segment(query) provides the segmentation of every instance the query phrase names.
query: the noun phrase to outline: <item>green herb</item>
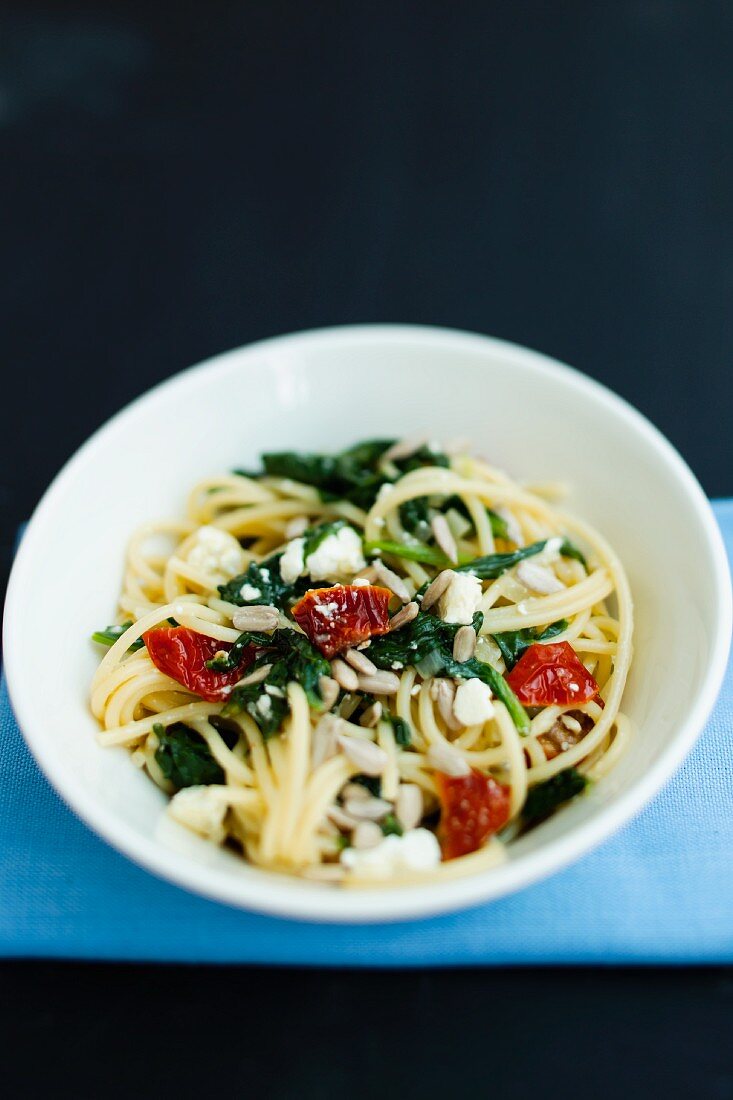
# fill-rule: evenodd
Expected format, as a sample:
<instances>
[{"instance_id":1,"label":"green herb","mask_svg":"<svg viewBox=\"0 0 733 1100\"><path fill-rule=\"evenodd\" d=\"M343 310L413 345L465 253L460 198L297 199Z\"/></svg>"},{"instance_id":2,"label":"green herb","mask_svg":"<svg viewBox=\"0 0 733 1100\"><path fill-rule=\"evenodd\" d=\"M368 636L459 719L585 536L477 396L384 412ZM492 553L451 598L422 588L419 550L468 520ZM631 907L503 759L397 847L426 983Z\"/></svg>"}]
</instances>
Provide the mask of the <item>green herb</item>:
<instances>
[{"instance_id":1,"label":"green herb","mask_svg":"<svg viewBox=\"0 0 733 1100\"><path fill-rule=\"evenodd\" d=\"M383 716L391 723L395 739L397 745L404 748L410 746L412 739L412 732L410 724L402 718L395 715L387 714Z\"/></svg>"},{"instance_id":2,"label":"green herb","mask_svg":"<svg viewBox=\"0 0 733 1100\"><path fill-rule=\"evenodd\" d=\"M384 836L388 836L392 835L399 836L403 835L403 830L394 813L388 813L379 823Z\"/></svg>"},{"instance_id":3,"label":"green herb","mask_svg":"<svg viewBox=\"0 0 733 1100\"><path fill-rule=\"evenodd\" d=\"M507 671L511 670L526 650L532 645L539 642L545 642L566 630L568 626L568 620L562 619L548 626L542 631L538 628L526 628L516 631L507 631L492 635L498 646L504 659Z\"/></svg>"},{"instance_id":4,"label":"green herb","mask_svg":"<svg viewBox=\"0 0 733 1100\"><path fill-rule=\"evenodd\" d=\"M112 646L127 629L133 624L131 620L119 625L109 625L103 630L94 632L91 636L91 640L98 644L108 647ZM134 652L143 647L145 643L142 638L139 638L132 643L127 652Z\"/></svg>"},{"instance_id":5,"label":"green herb","mask_svg":"<svg viewBox=\"0 0 733 1100\"><path fill-rule=\"evenodd\" d=\"M152 727L160 742L155 752L155 759L165 777L178 789L198 785L223 783L225 778L224 772L214 758L204 739L194 731L179 723L166 727L157 723Z\"/></svg>"},{"instance_id":6,"label":"green herb","mask_svg":"<svg viewBox=\"0 0 733 1100\"><path fill-rule=\"evenodd\" d=\"M311 707L320 708L322 703L319 685L320 677L330 675L330 664L303 634L289 628L275 630L271 636L252 632L242 633L235 644L242 649L250 645L256 646L262 650L248 671L254 671L266 664L272 665L264 682L235 687L222 711L223 715L235 715L245 710L252 716L266 739L280 729L289 710L287 687L290 682L298 682L305 692ZM274 694L267 692L266 686L276 689Z\"/></svg>"},{"instance_id":7,"label":"green herb","mask_svg":"<svg viewBox=\"0 0 733 1100\"><path fill-rule=\"evenodd\" d=\"M530 788L522 813L522 818L525 825L535 824L547 818L561 805L574 797L585 789L590 781L574 767L570 767L553 776L549 779Z\"/></svg>"},{"instance_id":8,"label":"green herb","mask_svg":"<svg viewBox=\"0 0 733 1100\"><path fill-rule=\"evenodd\" d=\"M411 543L401 543L391 540L376 540L364 542L364 553L369 556L377 556L381 553L390 554L420 563L433 565L442 569L452 565L450 560L439 548L429 547L416 541Z\"/></svg>"}]
</instances>

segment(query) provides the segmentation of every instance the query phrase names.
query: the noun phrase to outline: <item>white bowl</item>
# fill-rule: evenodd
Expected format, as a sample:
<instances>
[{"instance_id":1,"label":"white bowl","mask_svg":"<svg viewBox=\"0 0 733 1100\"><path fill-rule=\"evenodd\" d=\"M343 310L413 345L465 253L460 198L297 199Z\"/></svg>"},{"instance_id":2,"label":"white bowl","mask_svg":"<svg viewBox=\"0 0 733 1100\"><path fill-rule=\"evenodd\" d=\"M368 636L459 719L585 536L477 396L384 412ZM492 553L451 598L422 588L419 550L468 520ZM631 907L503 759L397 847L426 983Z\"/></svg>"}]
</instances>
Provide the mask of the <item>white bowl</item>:
<instances>
[{"instance_id":1,"label":"white bowl","mask_svg":"<svg viewBox=\"0 0 733 1100\"><path fill-rule=\"evenodd\" d=\"M15 713L40 767L68 804L101 836L140 864L175 883L224 902L294 917L336 921L389 920L437 913L504 895L549 874L600 842L637 812L675 771L700 731L715 699L724 672L731 630L731 586L723 544L708 502L686 464L657 430L627 403L581 374L530 350L486 337L435 328L363 325L300 333L238 349L182 373L132 403L93 436L58 475L36 510L17 555L7 597L4 636L6 672ZM333 450L365 437L414 434L443 439L468 437L497 464L521 478L567 480L573 487L568 507L598 527L617 549L628 571L636 608L635 658L623 705L639 730L617 769L576 802L511 846L507 863L484 873L439 884L345 892L251 868L229 851L210 846L168 820L161 792L133 766L125 749L100 749L87 701L89 686L99 655L87 637L111 619L120 583L124 548L132 529L149 518L181 513L187 490L198 478L237 466L252 466L263 449ZM51 654L39 679L38 645Z\"/></svg>"}]
</instances>

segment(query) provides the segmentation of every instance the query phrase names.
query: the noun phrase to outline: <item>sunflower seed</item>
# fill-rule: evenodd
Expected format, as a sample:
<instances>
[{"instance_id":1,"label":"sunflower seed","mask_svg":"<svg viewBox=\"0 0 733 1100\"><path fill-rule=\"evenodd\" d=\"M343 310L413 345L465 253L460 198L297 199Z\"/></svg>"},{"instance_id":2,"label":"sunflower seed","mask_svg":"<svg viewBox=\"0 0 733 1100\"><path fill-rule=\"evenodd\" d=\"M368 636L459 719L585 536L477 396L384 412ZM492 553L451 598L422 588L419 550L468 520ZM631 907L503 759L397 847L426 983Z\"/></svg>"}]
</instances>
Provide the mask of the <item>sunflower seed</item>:
<instances>
[{"instance_id":1,"label":"sunflower seed","mask_svg":"<svg viewBox=\"0 0 733 1100\"><path fill-rule=\"evenodd\" d=\"M279 613L276 607L261 605L238 608L232 615L233 628L242 631L259 631L270 632L276 629L279 619Z\"/></svg>"},{"instance_id":2,"label":"sunflower seed","mask_svg":"<svg viewBox=\"0 0 733 1100\"><path fill-rule=\"evenodd\" d=\"M417 784L409 783L402 783L399 787L395 801L395 814L399 823L405 831L415 828L420 823L423 813L423 796L421 788Z\"/></svg>"},{"instance_id":3,"label":"sunflower seed","mask_svg":"<svg viewBox=\"0 0 733 1100\"><path fill-rule=\"evenodd\" d=\"M331 714L326 714L319 721L313 733L311 761L314 769L318 767L327 760L336 755L338 748L337 736L343 725L342 720Z\"/></svg>"},{"instance_id":4,"label":"sunflower seed","mask_svg":"<svg viewBox=\"0 0 733 1100\"><path fill-rule=\"evenodd\" d=\"M359 723L366 728L374 728L378 723L382 715L382 705L380 701L376 701L363 712Z\"/></svg>"},{"instance_id":5,"label":"sunflower seed","mask_svg":"<svg viewBox=\"0 0 733 1100\"><path fill-rule=\"evenodd\" d=\"M399 689L400 683L400 678L392 672L379 670L373 675L363 675L358 678L358 685L361 690L368 693L390 695L396 694Z\"/></svg>"},{"instance_id":6,"label":"sunflower seed","mask_svg":"<svg viewBox=\"0 0 733 1100\"><path fill-rule=\"evenodd\" d=\"M336 659L331 662L331 671L334 679L345 691L352 692L358 690L359 686L359 679L356 672L341 659Z\"/></svg>"},{"instance_id":7,"label":"sunflower seed","mask_svg":"<svg viewBox=\"0 0 733 1100\"><path fill-rule=\"evenodd\" d=\"M445 569L438 574L427 588L423 596L421 606L423 610L427 610L437 602L447 589L454 575L454 571L449 569Z\"/></svg>"},{"instance_id":8,"label":"sunflower seed","mask_svg":"<svg viewBox=\"0 0 733 1100\"><path fill-rule=\"evenodd\" d=\"M440 548L451 561L458 562L458 553L456 543L445 516L441 513L437 513L433 518L431 522L431 527L437 543Z\"/></svg>"},{"instance_id":9,"label":"sunflower seed","mask_svg":"<svg viewBox=\"0 0 733 1100\"><path fill-rule=\"evenodd\" d=\"M342 800L348 800L363 801L372 797L368 789L359 783L351 782L345 784L341 791Z\"/></svg>"},{"instance_id":10,"label":"sunflower seed","mask_svg":"<svg viewBox=\"0 0 733 1100\"><path fill-rule=\"evenodd\" d=\"M437 743L430 746L427 754L429 763L438 770L450 776L458 777L470 774L470 766L460 753L446 743Z\"/></svg>"},{"instance_id":11,"label":"sunflower seed","mask_svg":"<svg viewBox=\"0 0 733 1100\"><path fill-rule=\"evenodd\" d=\"M338 682L329 676L320 676L318 684L323 704L323 709L327 711L334 705L338 697L340 688Z\"/></svg>"},{"instance_id":12,"label":"sunflower seed","mask_svg":"<svg viewBox=\"0 0 733 1100\"><path fill-rule=\"evenodd\" d=\"M373 568L375 575L375 579L379 581L393 592L403 603L407 603L410 599L410 593L402 578L377 559L373 564Z\"/></svg>"},{"instance_id":13,"label":"sunflower seed","mask_svg":"<svg viewBox=\"0 0 733 1100\"><path fill-rule=\"evenodd\" d=\"M442 678L434 681L435 689L435 693L434 697L437 703L439 713L448 729L455 730L462 728L454 714L453 710L453 706L455 695L455 686L451 680Z\"/></svg>"},{"instance_id":14,"label":"sunflower seed","mask_svg":"<svg viewBox=\"0 0 733 1100\"><path fill-rule=\"evenodd\" d=\"M339 734L337 738L338 743L349 760L359 768L362 773L371 776L377 776L383 773L388 763L387 753L372 741L358 739Z\"/></svg>"},{"instance_id":15,"label":"sunflower seed","mask_svg":"<svg viewBox=\"0 0 733 1100\"><path fill-rule=\"evenodd\" d=\"M517 568L516 577L525 587L537 593L548 595L565 590L565 586L550 569L524 560Z\"/></svg>"},{"instance_id":16,"label":"sunflower seed","mask_svg":"<svg viewBox=\"0 0 733 1100\"><path fill-rule=\"evenodd\" d=\"M369 675L374 674L377 670L377 666L367 657L361 652L353 648L346 651L344 655L346 661L358 672Z\"/></svg>"},{"instance_id":17,"label":"sunflower seed","mask_svg":"<svg viewBox=\"0 0 733 1100\"><path fill-rule=\"evenodd\" d=\"M265 680L272 668L272 664L265 664L249 674L239 681L236 686L247 686L259 683Z\"/></svg>"},{"instance_id":18,"label":"sunflower seed","mask_svg":"<svg viewBox=\"0 0 733 1100\"><path fill-rule=\"evenodd\" d=\"M357 820L379 820L392 811L392 803L377 797L370 797L369 799L357 801L348 799L344 805L344 809L346 813L350 817Z\"/></svg>"},{"instance_id":19,"label":"sunflower seed","mask_svg":"<svg viewBox=\"0 0 733 1100\"><path fill-rule=\"evenodd\" d=\"M415 600L404 605L403 608L394 615L390 621L390 632L397 630L404 626L416 618L419 610L419 606Z\"/></svg>"},{"instance_id":20,"label":"sunflower seed","mask_svg":"<svg viewBox=\"0 0 733 1100\"><path fill-rule=\"evenodd\" d=\"M327 817L332 821L341 829L352 831L359 822L359 819L353 816L340 806L335 804L327 809Z\"/></svg>"},{"instance_id":21,"label":"sunflower seed","mask_svg":"<svg viewBox=\"0 0 733 1100\"><path fill-rule=\"evenodd\" d=\"M522 530L517 519L509 509L505 506L497 506L494 511L505 521L508 539L515 543L518 547L522 547L524 543Z\"/></svg>"},{"instance_id":22,"label":"sunflower seed","mask_svg":"<svg viewBox=\"0 0 733 1100\"><path fill-rule=\"evenodd\" d=\"M382 455L380 461L385 461L392 462L402 460L412 455L428 442L425 436L421 438L416 438L399 440L386 450Z\"/></svg>"},{"instance_id":23,"label":"sunflower seed","mask_svg":"<svg viewBox=\"0 0 733 1100\"><path fill-rule=\"evenodd\" d=\"M298 515L293 517L286 523L284 531L285 538L290 540L300 536L305 532L309 524L308 517L304 515Z\"/></svg>"},{"instance_id":24,"label":"sunflower seed","mask_svg":"<svg viewBox=\"0 0 733 1100\"><path fill-rule=\"evenodd\" d=\"M476 646L476 633L472 626L464 625L457 632L454 639L453 650L453 657L456 662L463 663L473 657Z\"/></svg>"},{"instance_id":25,"label":"sunflower seed","mask_svg":"<svg viewBox=\"0 0 733 1100\"><path fill-rule=\"evenodd\" d=\"M375 821L367 820L360 822L353 831L351 837L352 845L355 849L362 850L376 847L383 839L382 830Z\"/></svg>"}]
</instances>

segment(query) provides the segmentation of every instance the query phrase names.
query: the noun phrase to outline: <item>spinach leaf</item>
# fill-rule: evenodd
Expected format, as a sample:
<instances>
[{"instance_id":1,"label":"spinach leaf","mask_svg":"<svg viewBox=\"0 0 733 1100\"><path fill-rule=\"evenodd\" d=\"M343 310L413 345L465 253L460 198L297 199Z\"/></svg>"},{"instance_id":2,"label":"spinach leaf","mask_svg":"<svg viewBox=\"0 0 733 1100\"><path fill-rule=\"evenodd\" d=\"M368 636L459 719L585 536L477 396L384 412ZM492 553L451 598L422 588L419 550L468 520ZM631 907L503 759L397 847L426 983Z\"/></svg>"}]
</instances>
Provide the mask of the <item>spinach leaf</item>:
<instances>
[{"instance_id":1,"label":"spinach leaf","mask_svg":"<svg viewBox=\"0 0 733 1100\"><path fill-rule=\"evenodd\" d=\"M108 626L103 630L94 632L91 636L91 640L98 644L108 647L111 647L126 630L132 625L132 621L131 620L119 625L114 624ZM134 652L143 647L145 643L142 638L139 638L129 647L128 652Z\"/></svg>"},{"instance_id":2,"label":"spinach leaf","mask_svg":"<svg viewBox=\"0 0 733 1100\"><path fill-rule=\"evenodd\" d=\"M496 537L508 539L508 531L507 522L493 510L486 506L485 510L489 519L492 533ZM472 517L470 512L462 498L458 495L454 495L447 499L442 507L443 513L451 509L457 511L473 525Z\"/></svg>"},{"instance_id":3,"label":"spinach leaf","mask_svg":"<svg viewBox=\"0 0 733 1100\"><path fill-rule=\"evenodd\" d=\"M566 630L569 622L563 619L547 626L542 632L537 628L526 628L516 631L507 631L492 635L498 646L504 659L507 671L511 670L526 650L532 645L539 642L545 642Z\"/></svg>"},{"instance_id":4,"label":"spinach leaf","mask_svg":"<svg viewBox=\"0 0 733 1100\"><path fill-rule=\"evenodd\" d=\"M316 709L322 705L319 683L320 677L330 675L330 664L308 640L306 636L289 628L275 630L271 636L250 632L242 633L235 644L241 649L252 644L262 650L248 671L253 671L267 664L273 665L264 682L235 687L222 711L223 715L235 715L245 710L251 715L266 738L278 731L289 710L286 686L295 680L304 689L310 705ZM267 686L276 690L272 694L267 691ZM262 702L266 697L270 703Z\"/></svg>"},{"instance_id":5,"label":"spinach leaf","mask_svg":"<svg viewBox=\"0 0 733 1100\"><path fill-rule=\"evenodd\" d=\"M388 836L392 835L399 836L403 835L403 830L394 813L388 813L379 823L384 836Z\"/></svg>"},{"instance_id":6,"label":"spinach leaf","mask_svg":"<svg viewBox=\"0 0 733 1100\"><path fill-rule=\"evenodd\" d=\"M260 563L250 563L246 572L217 587L220 597L227 602L240 606L267 604L285 610L300 598L312 584L309 577L298 578L294 584L288 584L282 579L280 563L283 553L278 553ZM249 585L259 594L246 599L242 596L241 590L244 585Z\"/></svg>"},{"instance_id":7,"label":"spinach leaf","mask_svg":"<svg viewBox=\"0 0 733 1100\"><path fill-rule=\"evenodd\" d=\"M587 787L589 780L574 767L570 767L553 776L549 779L530 788L522 813L523 825L536 824L550 816L554 810L577 795Z\"/></svg>"},{"instance_id":8,"label":"spinach leaf","mask_svg":"<svg viewBox=\"0 0 733 1100\"><path fill-rule=\"evenodd\" d=\"M391 723L395 739L396 744L401 747L406 748L411 744L412 738L412 732L410 724L405 720L397 715L385 714L384 717Z\"/></svg>"},{"instance_id":9,"label":"spinach leaf","mask_svg":"<svg viewBox=\"0 0 733 1100\"><path fill-rule=\"evenodd\" d=\"M544 550L549 540L542 540L508 553L497 553L481 557L454 567L459 572L470 572L481 580L496 579L509 569L513 567L523 560L540 553Z\"/></svg>"},{"instance_id":10,"label":"spinach leaf","mask_svg":"<svg viewBox=\"0 0 733 1100\"><path fill-rule=\"evenodd\" d=\"M379 467L382 456L395 441L391 439L376 439L364 441L336 455L289 452L268 453L262 456L265 472L270 475L288 478L316 487L324 500L347 500L365 509L372 505L381 486L394 480ZM448 457L425 446L406 458L394 461L394 465L402 474L426 465L448 466Z\"/></svg>"},{"instance_id":11,"label":"spinach leaf","mask_svg":"<svg viewBox=\"0 0 733 1100\"><path fill-rule=\"evenodd\" d=\"M416 665L437 650L446 660L451 659L454 636L460 628L460 624L450 624L427 612L419 612L415 618L404 626L390 633L372 638L368 651L369 658L381 669L391 669L395 663L406 665ZM483 621L482 613L477 613L474 617L472 625L478 634Z\"/></svg>"},{"instance_id":12,"label":"spinach leaf","mask_svg":"<svg viewBox=\"0 0 733 1100\"><path fill-rule=\"evenodd\" d=\"M410 499L399 506L400 522L406 531L424 541L432 536L429 514L428 498L424 496Z\"/></svg>"},{"instance_id":13,"label":"spinach leaf","mask_svg":"<svg viewBox=\"0 0 733 1100\"><path fill-rule=\"evenodd\" d=\"M191 786L223 783L225 778L224 771L215 760L208 746L202 737L194 731L179 723L166 727L157 722L152 728L159 740L159 745L155 752L155 759L165 777L178 789Z\"/></svg>"},{"instance_id":14,"label":"spinach leaf","mask_svg":"<svg viewBox=\"0 0 733 1100\"><path fill-rule=\"evenodd\" d=\"M560 548L560 554L565 557L568 557L577 560L587 569L587 559L581 550L566 538L565 538Z\"/></svg>"},{"instance_id":15,"label":"spinach leaf","mask_svg":"<svg viewBox=\"0 0 733 1100\"><path fill-rule=\"evenodd\" d=\"M364 551L367 556L378 556L378 553L386 553L425 564L433 565L442 569L453 565L447 557L438 547L429 547L416 541L408 544L385 539L364 542Z\"/></svg>"},{"instance_id":16,"label":"spinach leaf","mask_svg":"<svg viewBox=\"0 0 733 1100\"><path fill-rule=\"evenodd\" d=\"M392 669L395 663L416 665L430 656L433 674L439 671L450 677L479 678L490 687L494 695L504 703L518 731L525 735L529 730L529 717L504 677L490 665L474 657L464 662L455 661L452 653L454 637L461 624L449 624L430 614L419 612L414 620L392 633L373 638L368 650L369 658L381 669ZM484 617L478 611L474 616L472 625L478 635Z\"/></svg>"}]
</instances>

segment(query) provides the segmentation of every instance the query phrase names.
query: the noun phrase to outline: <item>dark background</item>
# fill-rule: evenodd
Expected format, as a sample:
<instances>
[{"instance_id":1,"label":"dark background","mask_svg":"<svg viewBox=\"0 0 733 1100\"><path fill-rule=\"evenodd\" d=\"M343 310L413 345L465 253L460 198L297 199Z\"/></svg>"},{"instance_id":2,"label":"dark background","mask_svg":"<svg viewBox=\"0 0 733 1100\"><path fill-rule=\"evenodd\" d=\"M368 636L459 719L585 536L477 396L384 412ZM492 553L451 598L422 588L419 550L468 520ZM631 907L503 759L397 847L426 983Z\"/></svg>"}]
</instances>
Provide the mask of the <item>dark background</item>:
<instances>
[{"instance_id":1,"label":"dark background","mask_svg":"<svg viewBox=\"0 0 733 1100\"><path fill-rule=\"evenodd\" d=\"M729 2L361 3L148 3L0 4L0 220L2 224L0 514L6 565L14 531L64 460L108 415L152 384L194 361L252 339L305 327L368 320L439 323L501 335L564 358L628 397L671 437L712 495L733 493L730 429L733 396L733 6ZM1 967L3 1076L17 1074L25 1095L53 1094L64 1078L82 1095L156 1095L173 1086L182 1096L226 1087L267 1096L446 1094L463 1087L498 1096L597 1095L733 1096L730 1038L733 980L727 971L494 971L370 974L17 963Z\"/></svg>"}]
</instances>

